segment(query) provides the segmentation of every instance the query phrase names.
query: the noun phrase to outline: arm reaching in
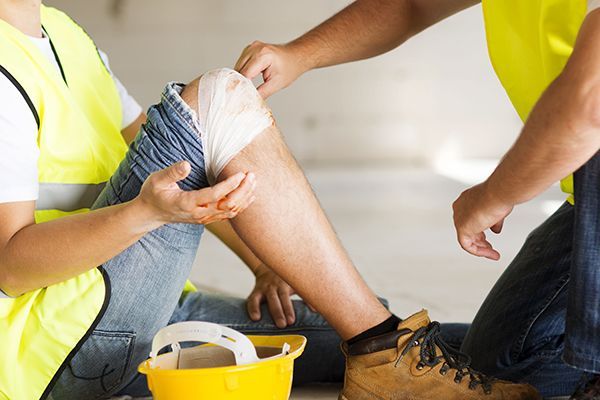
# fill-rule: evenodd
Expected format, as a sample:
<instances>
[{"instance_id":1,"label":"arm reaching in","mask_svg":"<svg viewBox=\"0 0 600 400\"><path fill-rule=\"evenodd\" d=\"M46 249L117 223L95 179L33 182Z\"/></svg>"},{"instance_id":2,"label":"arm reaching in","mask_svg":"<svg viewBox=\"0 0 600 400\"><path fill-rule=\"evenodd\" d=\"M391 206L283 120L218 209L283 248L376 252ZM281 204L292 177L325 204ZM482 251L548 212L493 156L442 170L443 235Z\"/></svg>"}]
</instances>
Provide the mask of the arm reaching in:
<instances>
[{"instance_id":1,"label":"arm reaching in","mask_svg":"<svg viewBox=\"0 0 600 400\"><path fill-rule=\"evenodd\" d=\"M480 2L480 0L357 0L329 19L300 37L285 45L275 45L255 41L244 49L234 68L251 80L262 73L264 83L257 89L264 98L288 86L301 75L309 70L373 57L394 49L419 32L449 16Z\"/></svg>"},{"instance_id":2,"label":"arm reaching in","mask_svg":"<svg viewBox=\"0 0 600 400\"><path fill-rule=\"evenodd\" d=\"M575 171L600 150L600 40L600 11L594 11L588 15L579 33L574 50L564 70L548 88L533 109L518 139L491 176L483 183L463 192L453 205L454 211L454 221L460 246L471 254L497 260L501 256L486 239L485 232L489 228L496 234L500 233L505 219L516 205L530 200L544 191L552 184Z\"/></svg>"},{"instance_id":3,"label":"arm reaching in","mask_svg":"<svg viewBox=\"0 0 600 400\"><path fill-rule=\"evenodd\" d=\"M0 204L0 267L0 288L8 295L17 296L23 293L67 280L103 263L121 252L147 233L165 224L179 222L205 224L235 216L253 202L254 174L235 174L215 186L196 191L182 191L176 183L189 175L190 165L186 162L181 162L149 176L137 198L129 202L81 214L73 215L35 225L34 216L35 201Z\"/></svg>"}]
</instances>

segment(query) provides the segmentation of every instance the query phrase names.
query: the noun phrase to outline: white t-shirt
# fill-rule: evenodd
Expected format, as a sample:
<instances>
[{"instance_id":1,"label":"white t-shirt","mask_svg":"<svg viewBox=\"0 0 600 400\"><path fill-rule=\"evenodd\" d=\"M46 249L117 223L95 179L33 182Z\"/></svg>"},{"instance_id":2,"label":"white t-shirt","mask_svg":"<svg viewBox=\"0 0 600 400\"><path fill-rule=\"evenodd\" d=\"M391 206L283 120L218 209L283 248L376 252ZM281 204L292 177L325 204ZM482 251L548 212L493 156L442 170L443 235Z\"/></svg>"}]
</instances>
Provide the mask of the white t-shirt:
<instances>
[{"instance_id":1,"label":"white t-shirt","mask_svg":"<svg viewBox=\"0 0 600 400\"><path fill-rule=\"evenodd\" d=\"M38 127L32 112L22 95L11 81L4 74L0 73L0 203L37 200L39 191L37 163L39 155L37 140ZM126 127L136 120L142 111L141 107L116 77L111 73L120 96L122 111L122 128ZM48 37L40 38L29 37L30 39L52 63L59 72L60 68L52 50ZM100 52L101 58L110 72L108 59L105 53Z\"/></svg>"}]
</instances>

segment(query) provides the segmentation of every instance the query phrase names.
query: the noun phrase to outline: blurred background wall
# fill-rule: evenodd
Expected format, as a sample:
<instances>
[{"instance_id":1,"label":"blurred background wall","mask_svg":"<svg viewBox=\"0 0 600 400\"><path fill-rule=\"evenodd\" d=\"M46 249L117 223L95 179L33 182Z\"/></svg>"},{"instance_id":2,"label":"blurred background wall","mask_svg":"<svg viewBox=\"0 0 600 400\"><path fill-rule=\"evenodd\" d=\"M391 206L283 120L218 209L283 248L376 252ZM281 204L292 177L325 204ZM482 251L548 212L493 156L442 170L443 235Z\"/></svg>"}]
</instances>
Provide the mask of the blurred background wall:
<instances>
[{"instance_id":1,"label":"blurred background wall","mask_svg":"<svg viewBox=\"0 0 600 400\"><path fill-rule=\"evenodd\" d=\"M488 60L480 7L474 7L415 38L399 49L376 59L312 72L303 77L300 82L269 100L279 124L295 154L304 165L378 163L428 165L434 160L477 157L498 158L511 143L518 132L519 122L499 84ZM279 43L292 39L344 7L347 0L311 0L293 1L259 0L251 1L229 0L49 0L45 3L64 9L88 31L101 49L109 54L113 70L144 107L156 102L163 84L169 80L188 81L208 69L233 65L242 49L254 39Z\"/></svg>"}]
</instances>

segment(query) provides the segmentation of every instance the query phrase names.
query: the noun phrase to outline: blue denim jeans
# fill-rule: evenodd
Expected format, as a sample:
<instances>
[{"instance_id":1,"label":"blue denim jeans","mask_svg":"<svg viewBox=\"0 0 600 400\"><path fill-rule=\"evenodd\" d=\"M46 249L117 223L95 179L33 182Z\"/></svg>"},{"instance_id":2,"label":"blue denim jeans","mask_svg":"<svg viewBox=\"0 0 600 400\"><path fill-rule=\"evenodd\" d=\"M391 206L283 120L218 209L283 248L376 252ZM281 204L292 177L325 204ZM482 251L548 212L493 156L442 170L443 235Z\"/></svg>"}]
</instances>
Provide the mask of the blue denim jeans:
<instances>
[{"instance_id":1,"label":"blue denim jeans","mask_svg":"<svg viewBox=\"0 0 600 400\"><path fill-rule=\"evenodd\" d=\"M114 394L141 396L150 395L144 378L137 373L137 366L149 356L152 339L158 330L170 323L189 320L203 320L223 324L246 333L275 334L299 333L309 338L304 355L296 362L295 383L317 381L339 381L343 378L344 362L339 346L340 339L320 315L310 311L302 301L294 301L297 322L285 329L277 329L265 306L262 310L263 319L258 322L251 321L246 314L244 300L200 292L190 293L182 297L182 290L189 275L203 230L201 225L174 224L164 226L148 234L126 250L103 265L110 280L110 299L107 310L91 334L66 366L51 393L51 398L55 400L84 399L91 400L107 398ZM192 166L192 173L180 185L185 191L207 187L202 145L193 120L193 113L180 97L183 85L169 83L162 95L161 102L149 109L147 122L140 131L125 158L96 202L93 208L100 208L128 201L136 197L148 175L181 160L188 160Z\"/></svg>"},{"instance_id":2,"label":"blue denim jeans","mask_svg":"<svg viewBox=\"0 0 600 400\"><path fill-rule=\"evenodd\" d=\"M575 174L576 205L566 203L553 215L529 235L521 250L495 285L484 302L471 325L459 324L447 324L443 328L447 341L472 356L474 368L493 376L514 381L527 382L537 387L544 397L571 395L585 371L600 373L600 156L596 155Z\"/></svg>"}]
</instances>

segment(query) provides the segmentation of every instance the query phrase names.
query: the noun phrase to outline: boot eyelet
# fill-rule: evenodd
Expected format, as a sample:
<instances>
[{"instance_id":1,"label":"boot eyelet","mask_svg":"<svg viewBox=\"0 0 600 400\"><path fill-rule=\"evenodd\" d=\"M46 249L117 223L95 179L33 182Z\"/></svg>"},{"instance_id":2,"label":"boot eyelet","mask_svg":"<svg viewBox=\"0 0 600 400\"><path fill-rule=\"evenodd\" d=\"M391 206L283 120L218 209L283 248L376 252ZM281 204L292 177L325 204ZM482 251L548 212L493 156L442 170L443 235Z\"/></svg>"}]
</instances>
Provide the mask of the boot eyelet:
<instances>
[{"instance_id":1,"label":"boot eyelet","mask_svg":"<svg viewBox=\"0 0 600 400\"><path fill-rule=\"evenodd\" d=\"M416 365L416 369L420 371L424 369L425 365L421 362L420 362Z\"/></svg>"}]
</instances>

